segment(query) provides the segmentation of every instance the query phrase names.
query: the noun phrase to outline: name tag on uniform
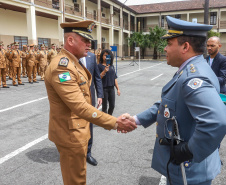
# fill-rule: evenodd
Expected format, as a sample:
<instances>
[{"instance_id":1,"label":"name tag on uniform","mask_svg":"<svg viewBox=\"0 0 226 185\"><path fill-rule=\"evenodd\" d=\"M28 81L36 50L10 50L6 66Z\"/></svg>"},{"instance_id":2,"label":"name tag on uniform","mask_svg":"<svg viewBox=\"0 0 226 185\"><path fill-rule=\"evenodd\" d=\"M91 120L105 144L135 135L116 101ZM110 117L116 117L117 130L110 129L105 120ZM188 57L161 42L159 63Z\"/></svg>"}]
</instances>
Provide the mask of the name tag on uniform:
<instances>
[{"instance_id":1,"label":"name tag on uniform","mask_svg":"<svg viewBox=\"0 0 226 185\"><path fill-rule=\"evenodd\" d=\"M86 81L85 81L81 83L80 82L79 86L86 84Z\"/></svg>"}]
</instances>

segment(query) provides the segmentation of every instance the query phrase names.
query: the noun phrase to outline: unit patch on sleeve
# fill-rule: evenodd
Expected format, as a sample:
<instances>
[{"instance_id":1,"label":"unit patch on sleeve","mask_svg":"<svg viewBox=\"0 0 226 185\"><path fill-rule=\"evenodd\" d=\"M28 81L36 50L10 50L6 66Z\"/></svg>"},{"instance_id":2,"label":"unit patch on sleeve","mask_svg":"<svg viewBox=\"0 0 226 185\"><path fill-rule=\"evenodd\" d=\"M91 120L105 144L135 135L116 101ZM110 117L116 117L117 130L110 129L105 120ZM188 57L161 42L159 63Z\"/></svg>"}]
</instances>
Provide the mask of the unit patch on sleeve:
<instances>
[{"instance_id":1,"label":"unit patch on sleeve","mask_svg":"<svg viewBox=\"0 0 226 185\"><path fill-rule=\"evenodd\" d=\"M67 67L69 60L68 58L64 57L60 59L58 66L62 66Z\"/></svg>"},{"instance_id":2,"label":"unit patch on sleeve","mask_svg":"<svg viewBox=\"0 0 226 185\"><path fill-rule=\"evenodd\" d=\"M71 77L69 72L66 72L58 75L59 77L60 82L63 82L71 80Z\"/></svg>"},{"instance_id":3,"label":"unit patch on sleeve","mask_svg":"<svg viewBox=\"0 0 226 185\"><path fill-rule=\"evenodd\" d=\"M201 86L203 82L204 81L198 78L194 78L190 80L187 85L193 89L197 89L197 88L201 87Z\"/></svg>"}]
</instances>

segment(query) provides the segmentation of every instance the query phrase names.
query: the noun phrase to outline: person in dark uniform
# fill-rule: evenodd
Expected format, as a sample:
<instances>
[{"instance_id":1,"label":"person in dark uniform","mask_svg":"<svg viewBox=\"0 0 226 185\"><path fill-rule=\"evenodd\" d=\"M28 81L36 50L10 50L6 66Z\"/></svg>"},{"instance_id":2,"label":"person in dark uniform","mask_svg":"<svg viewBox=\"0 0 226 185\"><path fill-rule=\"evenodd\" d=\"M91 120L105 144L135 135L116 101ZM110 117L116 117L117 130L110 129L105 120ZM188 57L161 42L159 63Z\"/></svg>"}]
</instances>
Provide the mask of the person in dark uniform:
<instances>
[{"instance_id":1,"label":"person in dark uniform","mask_svg":"<svg viewBox=\"0 0 226 185\"><path fill-rule=\"evenodd\" d=\"M154 105L145 111L133 117L129 116L126 117L134 121L137 125L141 125L146 128L156 122L156 138L153 155L152 163L152 167L161 174L167 177L167 185L183 185L186 180L188 185L210 185L212 181L220 172L221 166L221 162L218 149L219 145L226 133L226 108L219 95L220 89L219 83L217 77L207 63L203 56L206 45L206 33L213 27L208 25L193 23L177 19L167 16L166 18L169 28L167 34L161 38L167 39L167 45L165 49L167 60L167 64L173 67L178 67L178 70L171 80L162 88L161 101L157 101ZM179 135L181 139L175 142L175 137ZM186 178L182 171L185 167ZM177 121L177 127L175 126Z\"/></svg>"},{"instance_id":2,"label":"person in dark uniform","mask_svg":"<svg viewBox=\"0 0 226 185\"><path fill-rule=\"evenodd\" d=\"M215 36L210 38L209 38L207 42L207 50L209 55L206 59L208 63L209 64L216 75L219 81L220 85L220 93L226 94L226 57L222 55L219 51L222 45L219 38Z\"/></svg>"},{"instance_id":3,"label":"person in dark uniform","mask_svg":"<svg viewBox=\"0 0 226 185\"><path fill-rule=\"evenodd\" d=\"M117 75L116 77L115 69L113 64L114 56L113 54L110 50L106 49L105 49L101 52L100 57L100 63L98 64L99 72L100 70L100 75L102 79L103 88L104 92L104 96L102 104L102 111L111 115L112 115L114 110L115 104L115 92L114 87L116 87L117 91L117 95L120 96L120 92L117 80ZM107 111L107 105L109 102L109 107Z\"/></svg>"},{"instance_id":4,"label":"person in dark uniform","mask_svg":"<svg viewBox=\"0 0 226 185\"><path fill-rule=\"evenodd\" d=\"M97 108L99 108L102 103L103 93L103 88L99 70L96 61L96 57L93 53L89 52L88 52L86 57L81 58L80 61L82 62L83 66L87 68L91 74L92 76L92 82L90 88L91 90L92 104L95 108L96 105L95 96L95 91L96 89L97 101ZM90 130L91 138L90 138L88 143L87 158L87 162L95 167L98 163L94 157L92 157L91 152L91 150L93 142L93 125L94 124L90 123Z\"/></svg>"}]
</instances>

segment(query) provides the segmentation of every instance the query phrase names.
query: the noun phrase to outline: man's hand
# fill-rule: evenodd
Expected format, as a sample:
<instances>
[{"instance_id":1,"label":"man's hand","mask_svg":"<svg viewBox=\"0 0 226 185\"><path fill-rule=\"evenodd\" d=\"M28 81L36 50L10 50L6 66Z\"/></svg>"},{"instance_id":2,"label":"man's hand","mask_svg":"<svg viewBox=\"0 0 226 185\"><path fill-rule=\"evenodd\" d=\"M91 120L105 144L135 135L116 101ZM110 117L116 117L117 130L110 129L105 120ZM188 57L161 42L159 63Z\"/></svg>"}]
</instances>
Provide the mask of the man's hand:
<instances>
[{"instance_id":1,"label":"man's hand","mask_svg":"<svg viewBox=\"0 0 226 185\"><path fill-rule=\"evenodd\" d=\"M137 126L135 122L135 119L132 117L127 113L125 114L124 114L118 117L117 120L118 128L117 126L117 131L120 132L125 133L130 132L137 128Z\"/></svg>"},{"instance_id":2,"label":"man's hand","mask_svg":"<svg viewBox=\"0 0 226 185\"><path fill-rule=\"evenodd\" d=\"M177 164L175 165L180 165L182 162L190 160L193 158L193 154L190 151L188 147L188 146L187 142L181 142L177 145L174 145L173 150L173 156L170 157L174 157L172 159L172 163Z\"/></svg>"},{"instance_id":3,"label":"man's hand","mask_svg":"<svg viewBox=\"0 0 226 185\"><path fill-rule=\"evenodd\" d=\"M99 108L102 103L102 98L98 98L97 101L97 110Z\"/></svg>"}]
</instances>

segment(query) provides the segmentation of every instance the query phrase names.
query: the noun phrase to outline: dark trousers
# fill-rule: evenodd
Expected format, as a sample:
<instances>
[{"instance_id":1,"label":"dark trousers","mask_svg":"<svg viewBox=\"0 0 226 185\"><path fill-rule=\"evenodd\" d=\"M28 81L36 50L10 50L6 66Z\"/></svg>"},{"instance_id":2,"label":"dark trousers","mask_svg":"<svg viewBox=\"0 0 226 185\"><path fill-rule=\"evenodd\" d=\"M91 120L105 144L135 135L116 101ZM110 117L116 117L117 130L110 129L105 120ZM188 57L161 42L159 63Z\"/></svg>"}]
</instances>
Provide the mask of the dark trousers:
<instances>
[{"instance_id":1,"label":"dark trousers","mask_svg":"<svg viewBox=\"0 0 226 185\"><path fill-rule=\"evenodd\" d=\"M90 156L91 156L91 150L93 142L93 125L94 124L90 123L90 133L91 137L88 142L88 148L87 153L87 157Z\"/></svg>"},{"instance_id":2,"label":"dark trousers","mask_svg":"<svg viewBox=\"0 0 226 185\"><path fill-rule=\"evenodd\" d=\"M110 86L112 87L106 87L103 89L104 93L104 98L102 100L102 111L109 114L110 115L112 115L114 110L115 104L115 93L114 86ZM109 101L109 107L107 112L107 105Z\"/></svg>"}]
</instances>

